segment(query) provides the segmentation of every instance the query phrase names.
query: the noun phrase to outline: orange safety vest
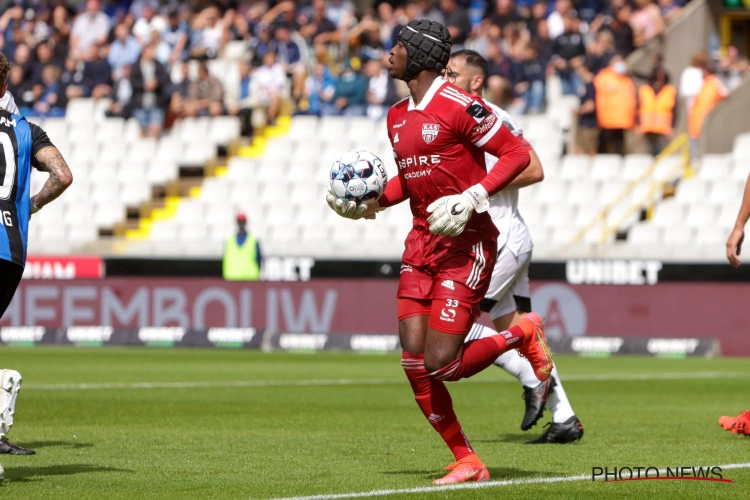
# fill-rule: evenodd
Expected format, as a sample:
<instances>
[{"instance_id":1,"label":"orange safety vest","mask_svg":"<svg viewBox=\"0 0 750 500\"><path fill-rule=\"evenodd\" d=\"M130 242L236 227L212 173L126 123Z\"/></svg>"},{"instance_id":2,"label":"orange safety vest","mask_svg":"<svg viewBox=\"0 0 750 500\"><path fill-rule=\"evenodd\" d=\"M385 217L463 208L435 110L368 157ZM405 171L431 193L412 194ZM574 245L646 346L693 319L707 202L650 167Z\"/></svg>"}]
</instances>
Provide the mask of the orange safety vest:
<instances>
[{"instance_id":1,"label":"orange safety vest","mask_svg":"<svg viewBox=\"0 0 750 500\"><path fill-rule=\"evenodd\" d=\"M665 85L656 95L651 85L642 85L639 90L640 112L640 122L641 130L645 133L651 133L663 135L672 135L672 130L673 116L676 100L677 89L671 85Z\"/></svg>"},{"instance_id":2,"label":"orange safety vest","mask_svg":"<svg viewBox=\"0 0 750 500\"><path fill-rule=\"evenodd\" d=\"M636 100L636 88L629 76L617 74L612 68L607 67L599 72L593 81L596 93L595 100L597 119L600 127L604 129L633 129L636 124L637 105Z\"/></svg>"},{"instance_id":3,"label":"orange safety vest","mask_svg":"<svg viewBox=\"0 0 750 500\"><path fill-rule=\"evenodd\" d=\"M698 139L702 125L705 118L712 110L727 94L725 87L715 75L708 75L704 80L703 87L696 96L689 116L688 129L691 138Z\"/></svg>"}]
</instances>

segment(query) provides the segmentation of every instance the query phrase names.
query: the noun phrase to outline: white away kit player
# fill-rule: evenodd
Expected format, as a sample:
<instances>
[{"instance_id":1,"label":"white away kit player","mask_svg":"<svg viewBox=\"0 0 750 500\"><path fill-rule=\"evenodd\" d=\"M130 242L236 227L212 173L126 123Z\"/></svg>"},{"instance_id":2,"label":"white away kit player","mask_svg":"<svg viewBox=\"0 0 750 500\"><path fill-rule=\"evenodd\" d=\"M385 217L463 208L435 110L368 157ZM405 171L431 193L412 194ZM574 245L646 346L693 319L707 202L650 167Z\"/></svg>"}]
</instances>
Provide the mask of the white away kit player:
<instances>
[{"instance_id":1,"label":"white away kit player","mask_svg":"<svg viewBox=\"0 0 750 500\"><path fill-rule=\"evenodd\" d=\"M518 189L543 180L542 167L538 157L524 139L521 127L502 109L485 101L498 117L529 149L531 160L530 166L509 185L491 198L489 212L493 221L500 233L497 242L498 253L487 295L481 305L482 311L488 312L495 326L495 330L475 323L465 342L485 337L507 329L518 322L527 313L532 312L528 272L533 246L530 233L518 209ZM509 350L499 357L494 363L514 376L523 385L526 410L521 426L522 430L528 430L542 417L545 406L551 411L553 420L546 432L539 438L527 444L556 443L566 443L579 440L583 434L583 427L575 415L566 395L555 367L550 378L545 382L540 382L535 375L530 363L515 350ZM463 50L452 53L445 78L471 94L481 97L487 74L487 62L476 51ZM497 161L496 157L485 154L487 170L491 170Z\"/></svg>"}]
</instances>

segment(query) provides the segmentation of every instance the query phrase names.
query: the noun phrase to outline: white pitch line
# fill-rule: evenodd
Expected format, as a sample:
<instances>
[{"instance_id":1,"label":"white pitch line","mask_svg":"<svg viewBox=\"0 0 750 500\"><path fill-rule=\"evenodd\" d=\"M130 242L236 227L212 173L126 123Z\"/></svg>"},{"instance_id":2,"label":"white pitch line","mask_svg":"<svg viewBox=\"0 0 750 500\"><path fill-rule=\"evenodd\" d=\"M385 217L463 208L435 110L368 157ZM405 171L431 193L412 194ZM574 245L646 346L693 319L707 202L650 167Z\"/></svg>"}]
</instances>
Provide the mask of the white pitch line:
<instances>
[{"instance_id":1,"label":"white pitch line","mask_svg":"<svg viewBox=\"0 0 750 500\"><path fill-rule=\"evenodd\" d=\"M329 386L379 385L399 385L405 383L405 379L322 379L320 380L267 380L245 381L144 382L126 383L90 383L68 384L33 384L23 385L23 390L99 390L122 389L166 389L199 388L246 387L284 387ZM673 372L671 373L637 374L614 374L568 375L562 378L566 381L577 382L618 381L690 380L701 379L750 378L750 373L720 372ZM501 379L467 379L462 383L516 383L516 379L508 378Z\"/></svg>"},{"instance_id":2,"label":"white pitch line","mask_svg":"<svg viewBox=\"0 0 750 500\"><path fill-rule=\"evenodd\" d=\"M436 486L429 486L400 489L388 489L336 494L325 494L306 496L275 498L270 500L331 500L355 498L367 498L394 495L429 493L457 490L478 489L507 486L533 484L544 484L591 480L591 474L582 474L574 476L562 476L542 478L516 479L497 481L475 482ZM740 464L730 464L717 466L723 469L743 469L750 468L750 462ZM665 468L658 472L665 475Z\"/></svg>"}]
</instances>

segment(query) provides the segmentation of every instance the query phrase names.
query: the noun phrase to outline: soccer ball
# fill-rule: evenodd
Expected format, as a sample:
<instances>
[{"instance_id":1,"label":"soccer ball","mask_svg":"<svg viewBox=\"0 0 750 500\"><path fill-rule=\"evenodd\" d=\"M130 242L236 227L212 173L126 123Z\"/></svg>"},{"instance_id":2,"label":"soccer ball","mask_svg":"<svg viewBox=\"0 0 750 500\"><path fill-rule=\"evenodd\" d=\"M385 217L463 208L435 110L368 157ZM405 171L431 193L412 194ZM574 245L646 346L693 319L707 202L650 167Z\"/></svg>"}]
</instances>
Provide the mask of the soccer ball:
<instances>
[{"instance_id":1,"label":"soccer ball","mask_svg":"<svg viewBox=\"0 0 750 500\"><path fill-rule=\"evenodd\" d=\"M371 204L377 201L384 191L387 183L387 172L381 160L371 152L364 150L353 150L345 153L337 160L333 164L330 171L330 182L332 191L338 198L359 203Z\"/></svg>"}]
</instances>

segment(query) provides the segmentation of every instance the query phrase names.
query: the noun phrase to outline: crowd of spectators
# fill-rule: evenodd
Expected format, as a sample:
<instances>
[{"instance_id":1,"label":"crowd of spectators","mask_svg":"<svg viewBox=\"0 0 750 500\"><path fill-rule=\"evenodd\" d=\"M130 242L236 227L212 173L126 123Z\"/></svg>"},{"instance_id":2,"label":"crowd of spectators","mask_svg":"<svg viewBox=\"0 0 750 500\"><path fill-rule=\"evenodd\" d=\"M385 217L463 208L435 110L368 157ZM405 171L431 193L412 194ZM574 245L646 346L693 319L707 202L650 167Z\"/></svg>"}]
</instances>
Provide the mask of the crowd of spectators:
<instances>
[{"instance_id":1,"label":"crowd of spectators","mask_svg":"<svg viewBox=\"0 0 750 500\"><path fill-rule=\"evenodd\" d=\"M538 113L544 111L547 77L558 74L564 94L584 96L580 111L582 127L594 126L586 97L597 74L618 60L662 33L688 0L416 0L375 1L365 12L358 12L352 0L248 1L228 0L181 2L175 0L85 1L77 12L61 0L38 0L8 7L0 17L0 48L14 66L7 81L23 113L33 116L62 116L68 100L80 96L111 99L109 115L134 117L140 122L144 135L156 136L175 119L187 116L237 114L243 118L244 129L250 129L250 116L261 110L263 123L273 123L283 110L304 114L379 117L404 94L404 87L387 77L387 58L401 28L411 20L425 18L444 22L452 36L455 48L472 48L488 59L487 98L517 113ZM243 48L239 64L239 88L227 92L219 75L212 75L206 62L219 57L229 42L240 42ZM718 62L717 75L730 88L737 85L749 66L735 49ZM190 60L199 60L198 72L174 66Z\"/></svg>"}]
</instances>

